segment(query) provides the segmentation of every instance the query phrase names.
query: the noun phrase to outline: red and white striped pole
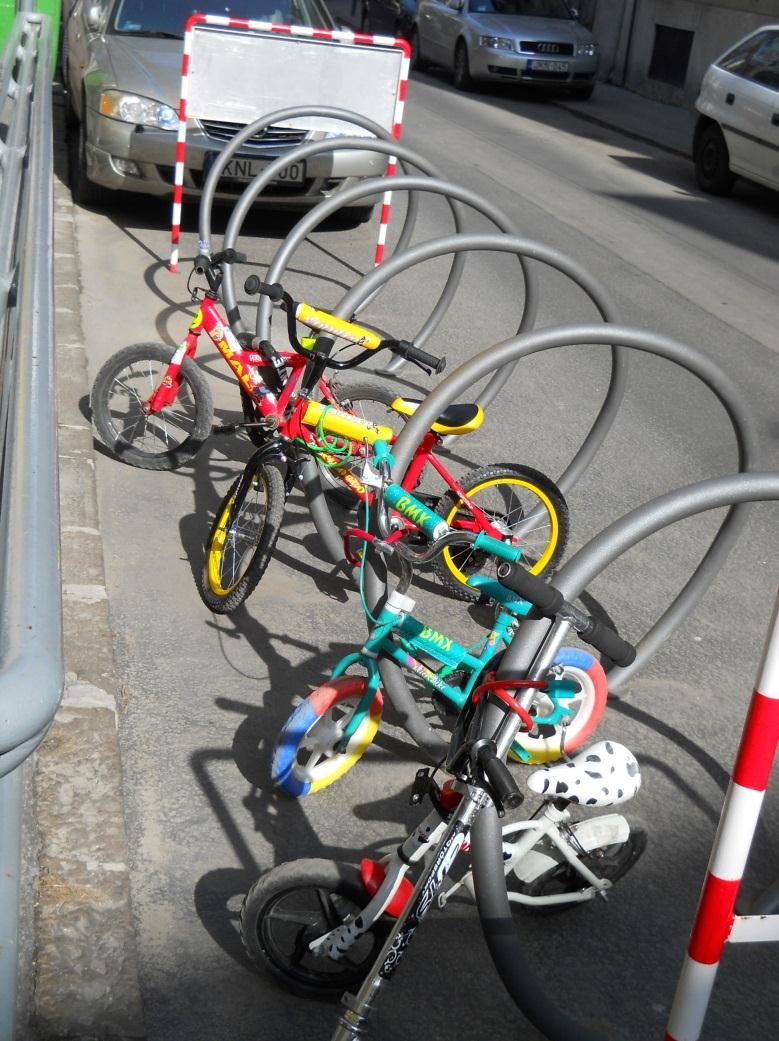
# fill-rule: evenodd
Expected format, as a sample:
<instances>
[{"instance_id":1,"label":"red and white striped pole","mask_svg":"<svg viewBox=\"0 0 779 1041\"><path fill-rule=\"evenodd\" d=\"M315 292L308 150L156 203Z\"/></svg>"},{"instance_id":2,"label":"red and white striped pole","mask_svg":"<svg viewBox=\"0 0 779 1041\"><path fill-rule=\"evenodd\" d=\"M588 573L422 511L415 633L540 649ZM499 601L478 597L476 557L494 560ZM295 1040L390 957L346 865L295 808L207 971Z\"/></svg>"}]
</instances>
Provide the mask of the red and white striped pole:
<instances>
[{"instance_id":1,"label":"red and white striped pole","mask_svg":"<svg viewBox=\"0 0 779 1041\"><path fill-rule=\"evenodd\" d=\"M779 598L775 606L761 665L714 843L707 873L669 1019L665 1041L698 1041L725 943L779 940L779 915L734 916L734 908L779 740Z\"/></svg>"},{"instance_id":2,"label":"red and white striped pole","mask_svg":"<svg viewBox=\"0 0 779 1041\"><path fill-rule=\"evenodd\" d=\"M402 60L399 84L393 123L393 135L396 140L400 138L410 65L410 51L407 46ZM392 193L388 191L384 194L380 218L379 234L374 259L374 265L379 266L383 260L391 207ZM397 166L397 159L394 155L388 159L386 177L391 177L395 175Z\"/></svg>"},{"instance_id":3,"label":"red and white striped pole","mask_svg":"<svg viewBox=\"0 0 779 1041\"><path fill-rule=\"evenodd\" d=\"M243 30L262 33L330 41L337 43L365 45L396 48L402 51L400 70L393 120L392 134L396 140L400 138L410 65L410 46L404 39L344 30L329 30L273 23L233 17L203 14L193 14L186 20L182 61L182 79L175 167L171 241L170 272L176 272L178 267L188 109L189 75L194 31L198 25ZM383 258L391 204L391 192L385 192L383 199L378 239L374 259L375 265L380 264ZM388 162L386 176L394 176L398 160L392 155Z\"/></svg>"}]
</instances>

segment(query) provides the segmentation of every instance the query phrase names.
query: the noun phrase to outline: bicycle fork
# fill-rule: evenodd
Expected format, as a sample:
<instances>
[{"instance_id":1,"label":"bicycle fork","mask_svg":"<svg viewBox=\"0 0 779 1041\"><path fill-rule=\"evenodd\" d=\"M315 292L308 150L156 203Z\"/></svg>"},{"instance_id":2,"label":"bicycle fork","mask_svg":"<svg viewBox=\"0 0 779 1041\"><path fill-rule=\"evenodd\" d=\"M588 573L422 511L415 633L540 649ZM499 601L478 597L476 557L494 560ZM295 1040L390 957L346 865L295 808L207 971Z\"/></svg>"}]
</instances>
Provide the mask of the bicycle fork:
<instances>
[{"instance_id":1,"label":"bicycle fork","mask_svg":"<svg viewBox=\"0 0 779 1041\"><path fill-rule=\"evenodd\" d=\"M475 816L489 801L489 796L481 790L469 787L463 795L448 824L441 821L437 811L429 815L397 852L403 866L389 873L369 905L355 921L339 928L348 929L359 922L362 927L359 931L366 931L379 915L373 913L376 905L380 908L386 907L408 869L433 847L434 852L428 867L423 871L372 968L356 995L344 994L342 1001L344 1007L330 1041L352 1041L361 1037L380 990L395 972L424 916L434 903L438 892L466 841ZM320 941L336 942L336 930Z\"/></svg>"}]
</instances>

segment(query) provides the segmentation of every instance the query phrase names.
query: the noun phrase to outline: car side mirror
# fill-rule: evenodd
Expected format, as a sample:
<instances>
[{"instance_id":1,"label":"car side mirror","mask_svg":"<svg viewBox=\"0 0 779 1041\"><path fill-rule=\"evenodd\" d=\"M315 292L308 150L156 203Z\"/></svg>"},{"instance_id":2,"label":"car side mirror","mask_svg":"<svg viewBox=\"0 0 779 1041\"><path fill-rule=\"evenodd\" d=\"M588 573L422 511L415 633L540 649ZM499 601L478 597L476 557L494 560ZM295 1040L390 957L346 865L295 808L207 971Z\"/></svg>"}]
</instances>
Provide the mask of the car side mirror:
<instances>
[{"instance_id":1,"label":"car side mirror","mask_svg":"<svg viewBox=\"0 0 779 1041\"><path fill-rule=\"evenodd\" d=\"M97 32L100 30L102 22L102 10L100 6L96 4L94 4L87 9L85 22L86 21L87 29L91 32Z\"/></svg>"}]
</instances>

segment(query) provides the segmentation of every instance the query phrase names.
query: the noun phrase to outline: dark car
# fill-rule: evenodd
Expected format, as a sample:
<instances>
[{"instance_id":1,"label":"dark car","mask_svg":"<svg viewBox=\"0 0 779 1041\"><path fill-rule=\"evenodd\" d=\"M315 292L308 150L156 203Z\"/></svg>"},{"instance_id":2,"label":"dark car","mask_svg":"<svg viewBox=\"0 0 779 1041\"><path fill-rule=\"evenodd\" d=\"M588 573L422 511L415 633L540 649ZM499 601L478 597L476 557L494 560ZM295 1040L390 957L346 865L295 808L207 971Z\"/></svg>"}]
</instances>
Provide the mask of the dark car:
<instances>
[{"instance_id":1,"label":"dark car","mask_svg":"<svg viewBox=\"0 0 779 1041\"><path fill-rule=\"evenodd\" d=\"M360 28L365 32L404 38L410 41L412 28L417 7L417 0L362 0L360 20Z\"/></svg>"}]
</instances>

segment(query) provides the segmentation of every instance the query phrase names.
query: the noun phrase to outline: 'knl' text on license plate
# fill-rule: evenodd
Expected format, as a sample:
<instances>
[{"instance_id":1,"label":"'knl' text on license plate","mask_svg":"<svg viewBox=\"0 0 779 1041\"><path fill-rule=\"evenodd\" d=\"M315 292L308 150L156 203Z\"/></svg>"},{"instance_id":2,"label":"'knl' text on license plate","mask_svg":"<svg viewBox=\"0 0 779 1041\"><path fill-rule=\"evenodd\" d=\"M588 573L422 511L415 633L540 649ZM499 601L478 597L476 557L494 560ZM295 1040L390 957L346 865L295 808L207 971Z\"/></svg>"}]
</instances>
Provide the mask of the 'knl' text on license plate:
<instances>
[{"instance_id":1,"label":"'knl' text on license plate","mask_svg":"<svg viewBox=\"0 0 779 1041\"><path fill-rule=\"evenodd\" d=\"M221 176L226 179L241 181L250 181L270 165L271 160L246 157L235 157L228 162ZM304 182L306 177L305 162L293 162L279 172L271 183L276 184L300 184Z\"/></svg>"},{"instance_id":2,"label":"'knl' text on license plate","mask_svg":"<svg viewBox=\"0 0 779 1041\"><path fill-rule=\"evenodd\" d=\"M544 71L565 74L568 72L569 66L567 62L541 59L533 59L528 62L528 68L537 71Z\"/></svg>"}]
</instances>

